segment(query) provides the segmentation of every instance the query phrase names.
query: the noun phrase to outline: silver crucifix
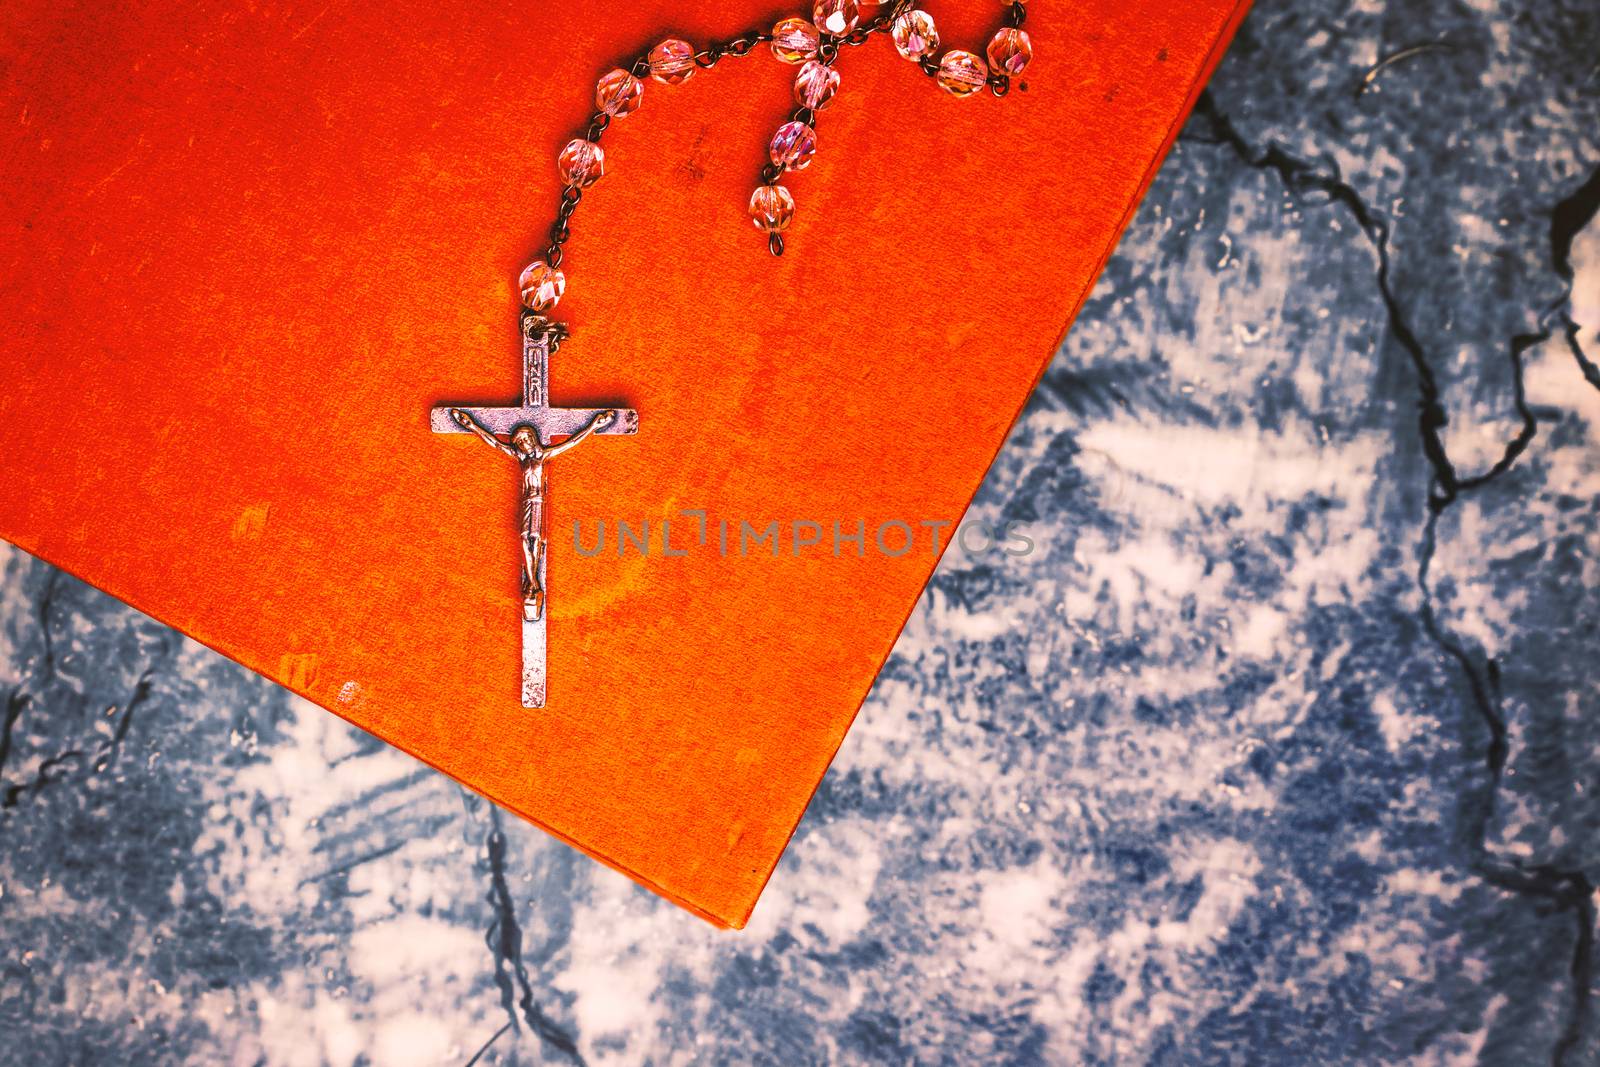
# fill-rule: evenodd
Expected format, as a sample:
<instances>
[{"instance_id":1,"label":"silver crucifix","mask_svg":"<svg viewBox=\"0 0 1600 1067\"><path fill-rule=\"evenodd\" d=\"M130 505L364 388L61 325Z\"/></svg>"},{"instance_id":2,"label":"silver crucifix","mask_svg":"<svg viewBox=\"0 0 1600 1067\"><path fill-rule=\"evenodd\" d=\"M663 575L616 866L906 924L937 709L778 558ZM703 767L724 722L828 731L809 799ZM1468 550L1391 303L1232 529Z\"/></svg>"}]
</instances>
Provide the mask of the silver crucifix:
<instances>
[{"instance_id":1,"label":"silver crucifix","mask_svg":"<svg viewBox=\"0 0 1600 1067\"><path fill-rule=\"evenodd\" d=\"M548 402L548 361L552 348L559 343L562 329L540 315L524 313L522 321L524 360L524 401L521 407L435 407L430 414L431 429L437 433L472 433L519 463L522 473L520 528L522 543L522 705L533 709L545 706L547 688L547 630L545 463L594 434L636 434L638 427L638 413L630 409L552 408ZM556 437L566 437L559 445L546 443Z\"/></svg>"}]
</instances>

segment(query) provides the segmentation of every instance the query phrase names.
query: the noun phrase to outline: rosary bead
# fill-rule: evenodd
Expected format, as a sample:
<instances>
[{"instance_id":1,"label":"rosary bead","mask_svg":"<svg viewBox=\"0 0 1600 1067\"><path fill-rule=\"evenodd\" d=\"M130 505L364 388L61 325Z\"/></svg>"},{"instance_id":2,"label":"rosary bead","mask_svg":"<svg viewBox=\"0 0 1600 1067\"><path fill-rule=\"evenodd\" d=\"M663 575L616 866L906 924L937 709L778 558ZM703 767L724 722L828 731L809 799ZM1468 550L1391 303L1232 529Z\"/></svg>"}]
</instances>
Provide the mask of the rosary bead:
<instances>
[{"instance_id":1,"label":"rosary bead","mask_svg":"<svg viewBox=\"0 0 1600 1067\"><path fill-rule=\"evenodd\" d=\"M835 68L814 60L806 63L799 71L794 86L794 97L799 105L814 110L821 110L831 101L838 88L840 77Z\"/></svg>"},{"instance_id":2,"label":"rosary bead","mask_svg":"<svg viewBox=\"0 0 1600 1067\"><path fill-rule=\"evenodd\" d=\"M997 31L987 46L987 54L989 65L995 72L1009 76L1020 75L1034 55L1029 35L1021 29L1006 27Z\"/></svg>"},{"instance_id":3,"label":"rosary bead","mask_svg":"<svg viewBox=\"0 0 1600 1067\"><path fill-rule=\"evenodd\" d=\"M916 61L934 54L939 47L940 39L932 16L921 10L912 10L899 15L892 23L891 32L896 48L904 58Z\"/></svg>"},{"instance_id":4,"label":"rosary bead","mask_svg":"<svg viewBox=\"0 0 1600 1067\"><path fill-rule=\"evenodd\" d=\"M781 185L764 185L756 188L750 200L749 213L753 223L758 229L769 234L781 232L789 227L794 211L794 201L788 190Z\"/></svg>"},{"instance_id":5,"label":"rosary bead","mask_svg":"<svg viewBox=\"0 0 1600 1067\"><path fill-rule=\"evenodd\" d=\"M987 83L988 71L984 61L972 53L962 50L951 50L942 58L936 78L941 87L956 97L967 97L982 90Z\"/></svg>"},{"instance_id":6,"label":"rosary bead","mask_svg":"<svg viewBox=\"0 0 1600 1067\"><path fill-rule=\"evenodd\" d=\"M805 169L811 161L816 149L816 136L812 127L799 121L791 121L779 127L772 140L770 147L770 156L773 163L787 170L796 171Z\"/></svg>"},{"instance_id":7,"label":"rosary bead","mask_svg":"<svg viewBox=\"0 0 1600 1067\"><path fill-rule=\"evenodd\" d=\"M586 187L598 180L604 173L604 152L597 143L579 138L569 142L559 156L558 167L563 180L570 186Z\"/></svg>"},{"instance_id":8,"label":"rosary bead","mask_svg":"<svg viewBox=\"0 0 1600 1067\"><path fill-rule=\"evenodd\" d=\"M847 34L856 27L860 19L860 6L857 0L815 0L813 11L815 24L822 31L837 36Z\"/></svg>"},{"instance_id":9,"label":"rosary bead","mask_svg":"<svg viewBox=\"0 0 1600 1067\"><path fill-rule=\"evenodd\" d=\"M678 85L688 80L695 72L694 49L689 43L679 39L666 39L653 48L648 55L651 76L663 84Z\"/></svg>"},{"instance_id":10,"label":"rosary bead","mask_svg":"<svg viewBox=\"0 0 1600 1067\"><path fill-rule=\"evenodd\" d=\"M530 310L542 313L554 308L564 294L565 286L564 274L543 260L535 260L522 273L519 280L522 302Z\"/></svg>"},{"instance_id":11,"label":"rosary bead","mask_svg":"<svg viewBox=\"0 0 1600 1067\"><path fill-rule=\"evenodd\" d=\"M781 21L773 27L771 48L775 56L784 63L797 64L816 58L821 38L816 27L802 18L792 17Z\"/></svg>"},{"instance_id":12,"label":"rosary bead","mask_svg":"<svg viewBox=\"0 0 1600 1067\"><path fill-rule=\"evenodd\" d=\"M617 119L630 114L640 106L644 89L643 83L637 77L625 70L618 68L611 71L600 79L596 88L595 100L598 110Z\"/></svg>"}]
</instances>

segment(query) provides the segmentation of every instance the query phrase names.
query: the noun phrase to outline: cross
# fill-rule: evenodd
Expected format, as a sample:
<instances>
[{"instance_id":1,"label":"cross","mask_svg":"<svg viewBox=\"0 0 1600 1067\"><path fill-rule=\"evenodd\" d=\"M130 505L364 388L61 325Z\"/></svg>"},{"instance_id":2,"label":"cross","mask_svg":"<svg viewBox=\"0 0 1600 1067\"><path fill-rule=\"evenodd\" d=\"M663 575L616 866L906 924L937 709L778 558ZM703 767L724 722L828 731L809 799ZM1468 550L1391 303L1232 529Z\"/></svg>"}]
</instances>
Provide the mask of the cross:
<instances>
[{"instance_id":1,"label":"cross","mask_svg":"<svg viewBox=\"0 0 1600 1067\"><path fill-rule=\"evenodd\" d=\"M636 434L638 427L638 413L630 409L555 408L549 405L547 360L563 335L562 329L540 315L524 312L522 319L523 349L523 404L518 407L434 407L429 422L435 433L473 433L520 463L522 470L523 609L521 694L523 707L543 708L547 694L546 567L545 462L593 434ZM562 443L550 444L554 437L566 437ZM501 434L511 437L509 443L500 439Z\"/></svg>"}]
</instances>

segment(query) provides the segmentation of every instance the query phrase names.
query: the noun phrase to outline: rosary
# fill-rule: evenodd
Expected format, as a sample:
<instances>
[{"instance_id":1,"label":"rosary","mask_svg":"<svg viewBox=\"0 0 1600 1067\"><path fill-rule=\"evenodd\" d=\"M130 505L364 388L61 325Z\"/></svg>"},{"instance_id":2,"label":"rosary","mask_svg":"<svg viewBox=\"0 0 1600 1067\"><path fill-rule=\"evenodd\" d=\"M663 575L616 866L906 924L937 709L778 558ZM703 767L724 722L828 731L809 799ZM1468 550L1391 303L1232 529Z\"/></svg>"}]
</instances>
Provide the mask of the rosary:
<instances>
[{"instance_id":1,"label":"rosary","mask_svg":"<svg viewBox=\"0 0 1600 1067\"><path fill-rule=\"evenodd\" d=\"M522 273L523 403L515 407L439 407L432 410L429 424L435 433L470 433L518 463L522 478L520 519L522 620L521 694L523 707L543 708L547 689L545 462L595 435L636 434L639 415L632 409L553 408L548 395L548 362L567 335L566 327L545 317L563 297L567 280L560 268L572 218L585 190L605 174L605 157L599 141L613 120L629 116L641 106L647 77L663 85L681 85L699 69L712 69L724 56L743 56L765 43L781 62L799 66L793 89L797 110L776 131L769 145L770 159L748 204L749 216L775 256L784 254L783 233L792 221L796 201L780 179L809 166L817 149L816 117L835 97L841 77L833 67L842 46L858 46L887 30L898 52L955 98L969 97L985 89L1002 98L1033 57L1022 0L1007 2L1006 22L990 39L984 56L954 48L937 57L942 42L932 17L908 0L869 6L853 0L814 0L812 21L790 16L765 33L753 32L697 50L681 39L665 39L627 67L614 68L599 79L595 91L596 110L584 136L569 141L556 161L564 186L548 246ZM863 22L861 6L885 9Z\"/></svg>"}]
</instances>

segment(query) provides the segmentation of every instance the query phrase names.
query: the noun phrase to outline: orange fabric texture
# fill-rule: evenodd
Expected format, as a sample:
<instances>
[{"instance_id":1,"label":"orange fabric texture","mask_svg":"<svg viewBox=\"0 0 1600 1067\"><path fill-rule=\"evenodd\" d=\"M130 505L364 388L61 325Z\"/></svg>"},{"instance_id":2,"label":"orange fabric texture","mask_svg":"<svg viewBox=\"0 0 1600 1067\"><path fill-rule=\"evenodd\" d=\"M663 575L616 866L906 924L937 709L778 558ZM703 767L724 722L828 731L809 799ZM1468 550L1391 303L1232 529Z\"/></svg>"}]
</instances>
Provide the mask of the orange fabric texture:
<instances>
[{"instance_id":1,"label":"orange fabric texture","mask_svg":"<svg viewBox=\"0 0 1600 1067\"><path fill-rule=\"evenodd\" d=\"M774 260L744 214L771 132L790 110L791 68L761 49L672 87L648 83L642 108L605 135L608 172L576 212L560 318L574 331L551 365L554 403L636 406L642 432L592 441L551 463L550 706L520 708L516 467L469 437L430 434L427 409L438 402L513 403L520 392L515 277L542 241L557 202L556 152L587 120L595 78L670 32L698 43L769 25L790 9L683 0L260 5L79 5L13 0L0 13L4 267L0 274L0 534L380 736L713 922L742 926L932 569L928 520L958 520L1245 7L1239 0L1037 0L1027 6L1037 59L1007 100L949 98L880 38L840 56L841 94L819 118L817 161L786 181L799 205L786 256ZM929 2L947 43L981 52L1003 9ZM784 550L737 553L738 522L783 524ZM652 523L652 555L616 555L616 520ZM915 551L881 555L871 531L896 518L918 531ZM824 542L794 556L787 530L796 519L821 523ZM831 523L849 531L867 526L867 555L831 549ZM598 556L573 550L575 520L590 544L601 519L610 540ZM703 548L684 509L705 509L713 528ZM660 556L661 521L687 556ZM718 520L733 523L729 554L716 551Z\"/></svg>"}]
</instances>

